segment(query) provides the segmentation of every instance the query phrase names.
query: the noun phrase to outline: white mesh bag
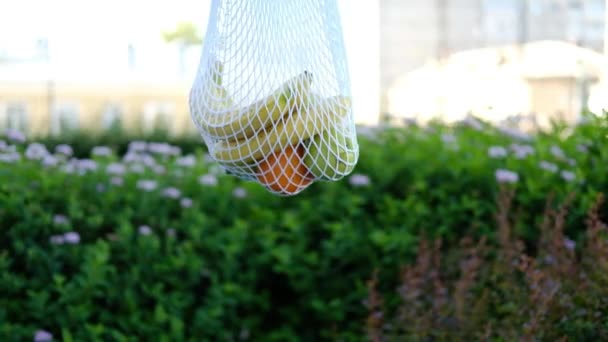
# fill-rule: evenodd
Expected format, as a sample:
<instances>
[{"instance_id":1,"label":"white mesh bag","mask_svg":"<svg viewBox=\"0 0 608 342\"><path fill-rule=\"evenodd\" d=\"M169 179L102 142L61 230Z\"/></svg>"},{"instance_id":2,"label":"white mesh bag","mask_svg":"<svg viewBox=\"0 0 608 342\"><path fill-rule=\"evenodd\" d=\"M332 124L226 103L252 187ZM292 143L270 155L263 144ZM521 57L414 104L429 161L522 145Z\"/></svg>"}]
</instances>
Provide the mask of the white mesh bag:
<instances>
[{"instance_id":1,"label":"white mesh bag","mask_svg":"<svg viewBox=\"0 0 608 342\"><path fill-rule=\"evenodd\" d=\"M282 195L295 195L317 180L336 181L351 173L358 160L359 152L353 115L349 76L340 20L336 0L213 0L199 68L190 93L190 109L192 118L202 136L211 156L230 174L246 180L257 181L270 191Z\"/></svg>"}]
</instances>

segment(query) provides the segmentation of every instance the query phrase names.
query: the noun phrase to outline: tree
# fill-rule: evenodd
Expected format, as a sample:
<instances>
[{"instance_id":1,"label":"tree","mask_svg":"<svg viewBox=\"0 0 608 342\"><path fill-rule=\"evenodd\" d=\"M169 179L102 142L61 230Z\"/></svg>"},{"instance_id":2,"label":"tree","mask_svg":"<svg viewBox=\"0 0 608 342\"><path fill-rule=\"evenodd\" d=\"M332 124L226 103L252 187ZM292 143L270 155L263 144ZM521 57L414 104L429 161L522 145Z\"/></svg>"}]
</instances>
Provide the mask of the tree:
<instances>
[{"instance_id":1,"label":"tree","mask_svg":"<svg viewBox=\"0 0 608 342\"><path fill-rule=\"evenodd\" d=\"M193 23L187 22L179 23L173 31L165 32L163 33L163 37L166 42L170 43L174 42L178 44L179 48L180 60L180 72L183 76L185 73L185 56L186 50L189 46L202 44L203 39L199 34L197 29Z\"/></svg>"},{"instance_id":2,"label":"tree","mask_svg":"<svg viewBox=\"0 0 608 342\"><path fill-rule=\"evenodd\" d=\"M197 45L202 44L202 38L199 34L194 24L187 22L179 23L173 31L165 32L163 34L163 38L168 42L176 42L182 44L186 46L191 45Z\"/></svg>"}]
</instances>

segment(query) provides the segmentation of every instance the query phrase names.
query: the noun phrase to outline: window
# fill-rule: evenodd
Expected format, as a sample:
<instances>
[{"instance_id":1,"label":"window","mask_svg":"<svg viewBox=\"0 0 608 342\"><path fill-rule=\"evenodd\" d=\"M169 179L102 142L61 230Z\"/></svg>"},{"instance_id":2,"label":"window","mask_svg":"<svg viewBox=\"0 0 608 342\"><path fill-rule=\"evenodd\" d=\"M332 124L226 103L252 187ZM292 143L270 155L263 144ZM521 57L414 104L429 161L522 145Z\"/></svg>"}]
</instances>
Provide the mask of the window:
<instances>
[{"instance_id":1,"label":"window","mask_svg":"<svg viewBox=\"0 0 608 342\"><path fill-rule=\"evenodd\" d=\"M56 134L61 134L78 129L79 117L79 106L74 103L59 103L55 108L51 120L51 133Z\"/></svg>"}]
</instances>

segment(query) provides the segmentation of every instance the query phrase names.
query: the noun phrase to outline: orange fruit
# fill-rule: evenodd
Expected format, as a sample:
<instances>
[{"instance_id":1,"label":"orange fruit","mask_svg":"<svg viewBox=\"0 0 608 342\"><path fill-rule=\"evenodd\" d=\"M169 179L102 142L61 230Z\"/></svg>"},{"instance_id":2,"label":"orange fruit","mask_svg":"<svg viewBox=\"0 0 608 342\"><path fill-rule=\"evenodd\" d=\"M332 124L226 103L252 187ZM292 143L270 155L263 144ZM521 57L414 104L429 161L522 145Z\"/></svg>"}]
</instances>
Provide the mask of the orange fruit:
<instances>
[{"instance_id":1,"label":"orange fruit","mask_svg":"<svg viewBox=\"0 0 608 342\"><path fill-rule=\"evenodd\" d=\"M258 168L257 179L261 183L274 191L286 194L293 194L310 184L313 180L309 175L309 171L303 161L303 148L300 144L298 147L288 146L284 149L279 151L275 151L259 163Z\"/></svg>"}]
</instances>

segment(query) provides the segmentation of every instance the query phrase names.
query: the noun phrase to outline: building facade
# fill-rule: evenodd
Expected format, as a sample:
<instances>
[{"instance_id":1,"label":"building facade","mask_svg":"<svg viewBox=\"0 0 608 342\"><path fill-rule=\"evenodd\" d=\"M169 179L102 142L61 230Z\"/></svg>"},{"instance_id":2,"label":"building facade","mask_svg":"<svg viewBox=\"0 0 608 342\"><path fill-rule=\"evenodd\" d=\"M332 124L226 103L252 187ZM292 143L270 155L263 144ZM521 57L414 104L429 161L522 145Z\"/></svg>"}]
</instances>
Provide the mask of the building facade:
<instances>
[{"instance_id":1,"label":"building facade","mask_svg":"<svg viewBox=\"0 0 608 342\"><path fill-rule=\"evenodd\" d=\"M381 46L381 65L382 108L386 110L387 101L386 96L388 90L398 78L432 60L440 60L453 53L471 49L547 40L554 40L570 42L599 52L603 50L605 11L605 0L407 0L381 0L380 22Z\"/></svg>"}]
</instances>

